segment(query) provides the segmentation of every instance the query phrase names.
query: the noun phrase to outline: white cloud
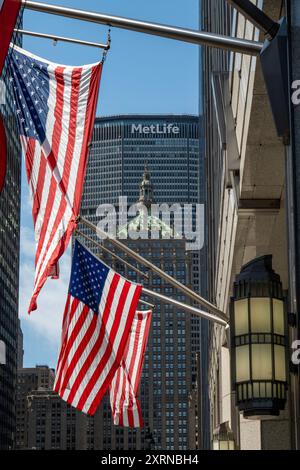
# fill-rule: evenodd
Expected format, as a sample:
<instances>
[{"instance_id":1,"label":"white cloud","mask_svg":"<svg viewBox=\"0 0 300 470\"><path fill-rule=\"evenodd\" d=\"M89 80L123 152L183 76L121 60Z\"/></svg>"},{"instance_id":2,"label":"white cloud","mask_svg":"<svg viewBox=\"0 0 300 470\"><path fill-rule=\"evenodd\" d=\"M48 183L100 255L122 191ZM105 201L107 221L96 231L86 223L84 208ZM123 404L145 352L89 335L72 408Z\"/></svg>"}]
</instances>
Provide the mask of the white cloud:
<instances>
[{"instance_id":1,"label":"white cloud","mask_svg":"<svg viewBox=\"0 0 300 470\"><path fill-rule=\"evenodd\" d=\"M70 271L70 250L63 256L60 262L60 280L48 280L42 290L38 298L38 309L29 316L27 312L33 289L34 275L34 263L33 258L29 259L21 263L20 270L20 290L19 313L23 323L26 323L26 329L31 328L37 332L42 340L44 339L48 341L53 345L58 346L60 342L61 328L62 317L66 301L68 290ZM28 233L25 231L22 236L22 242L23 246L27 246L26 234Z\"/></svg>"},{"instance_id":2,"label":"white cloud","mask_svg":"<svg viewBox=\"0 0 300 470\"><path fill-rule=\"evenodd\" d=\"M33 229L23 225L21 228L20 244L20 248L21 256L23 257L30 258L33 260L35 256L35 240L34 233Z\"/></svg>"}]
</instances>

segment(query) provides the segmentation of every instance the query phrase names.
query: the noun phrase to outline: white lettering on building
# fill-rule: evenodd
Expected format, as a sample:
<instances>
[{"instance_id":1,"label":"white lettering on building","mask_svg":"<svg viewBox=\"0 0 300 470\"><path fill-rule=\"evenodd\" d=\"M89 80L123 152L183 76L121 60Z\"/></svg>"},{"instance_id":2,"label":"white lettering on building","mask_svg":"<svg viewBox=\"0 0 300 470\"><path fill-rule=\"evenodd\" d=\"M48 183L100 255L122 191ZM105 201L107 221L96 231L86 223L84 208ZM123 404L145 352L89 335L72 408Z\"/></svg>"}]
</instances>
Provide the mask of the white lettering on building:
<instances>
[{"instance_id":1,"label":"white lettering on building","mask_svg":"<svg viewBox=\"0 0 300 470\"><path fill-rule=\"evenodd\" d=\"M159 134L157 135L171 134L178 135L180 132L180 128L174 124L161 124L163 125L158 124L148 125L136 124L132 124L131 131L132 134L136 133L148 135L151 134Z\"/></svg>"}]
</instances>

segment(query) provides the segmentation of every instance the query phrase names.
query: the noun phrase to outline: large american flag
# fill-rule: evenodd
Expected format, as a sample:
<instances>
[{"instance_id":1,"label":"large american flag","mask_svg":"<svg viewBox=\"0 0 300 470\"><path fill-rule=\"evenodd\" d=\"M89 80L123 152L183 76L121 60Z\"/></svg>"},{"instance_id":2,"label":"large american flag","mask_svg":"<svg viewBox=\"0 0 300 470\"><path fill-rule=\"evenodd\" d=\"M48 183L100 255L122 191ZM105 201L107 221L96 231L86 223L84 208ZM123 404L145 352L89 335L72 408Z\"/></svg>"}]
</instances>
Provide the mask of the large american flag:
<instances>
[{"instance_id":1,"label":"large american flag","mask_svg":"<svg viewBox=\"0 0 300 470\"><path fill-rule=\"evenodd\" d=\"M54 389L62 399L78 409L93 416L122 361L132 326L142 287L126 280L99 260L76 240L74 250L71 277L68 296L64 314L62 332L62 342L57 367Z\"/></svg>"},{"instance_id":2,"label":"large american flag","mask_svg":"<svg viewBox=\"0 0 300 470\"><path fill-rule=\"evenodd\" d=\"M144 423L142 417L140 404L137 397L148 338L151 323L152 311L137 311L133 323L122 361L118 369L115 374L110 386L110 400L114 422L114 425L134 428L143 427Z\"/></svg>"},{"instance_id":3,"label":"large american flag","mask_svg":"<svg viewBox=\"0 0 300 470\"><path fill-rule=\"evenodd\" d=\"M76 226L76 219L79 214L88 153L88 147L92 134L102 67L100 63L79 67L63 66L48 62L15 46L12 50L10 64L10 79L14 93L14 103L19 124L22 146L25 158L27 177L31 195L36 244L35 273L34 291L29 308L29 312L37 308L36 300L41 289L49 276L55 276L58 261L67 248L71 236Z\"/></svg>"}]
</instances>

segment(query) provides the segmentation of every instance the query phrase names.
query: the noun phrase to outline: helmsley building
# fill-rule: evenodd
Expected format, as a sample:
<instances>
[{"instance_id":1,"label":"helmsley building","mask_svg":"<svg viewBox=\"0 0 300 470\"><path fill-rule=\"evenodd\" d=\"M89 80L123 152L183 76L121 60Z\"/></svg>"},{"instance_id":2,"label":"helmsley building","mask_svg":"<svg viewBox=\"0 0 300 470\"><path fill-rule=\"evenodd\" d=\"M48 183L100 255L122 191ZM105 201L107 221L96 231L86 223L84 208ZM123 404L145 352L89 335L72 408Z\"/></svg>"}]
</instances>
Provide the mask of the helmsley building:
<instances>
[{"instance_id":1,"label":"helmsley building","mask_svg":"<svg viewBox=\"0 0 300 470\"><path fill-rule=\"evenodd\" d=\"M207 168L208 282L210 300L229 316L231 321L230 335L217 326L211 325L209 344L209 381L211 448L217 449L299 449L299 365L292 363L292 344L299 336L299 230L299 106L291 107L291 138L280 139L277 134L259 58L206 48L203 58L204 80L205 152ZM238 13L225 0L202 0L202 30L256 41L265 39L242 14ZM290 35L291 78L300 80L299 39L300 1L285 2L281 0L263 1L253 1L277 22L286 13Z\"/></svg>"}]
</instances>

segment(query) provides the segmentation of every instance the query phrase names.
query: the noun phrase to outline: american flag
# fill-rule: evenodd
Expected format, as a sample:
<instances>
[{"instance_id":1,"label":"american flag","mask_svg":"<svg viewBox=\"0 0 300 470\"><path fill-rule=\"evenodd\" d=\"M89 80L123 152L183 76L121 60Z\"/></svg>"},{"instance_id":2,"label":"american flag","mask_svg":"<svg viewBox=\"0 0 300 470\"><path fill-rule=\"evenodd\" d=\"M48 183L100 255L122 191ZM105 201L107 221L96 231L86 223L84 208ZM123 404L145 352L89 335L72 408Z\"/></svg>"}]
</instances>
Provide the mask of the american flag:
<instances>
[{"instance_id":1,"label":"american flag","mask_svg":"<svg viewBox=\"0 0 300 470\"><path fill-rule=\"evenodd\" d=\"M75 227L80 207L88 153L88 146L92 133L97 102L102 65L97 64L80 67L62 66L48 62L15 46L12 51L10 63L10 79L14 93L14 103L19 125L23 152L25 156L26 172L32 200L32 209L36 242L35 275L34 290L28 312L37 309L36 301L40 291L49 276L55 276L58 261L65 251Z\"/></svg>"},{"instance_id":2,"label":"american flag","mask_svg":"<svg viewBox=\"0 0 300 470\"><path fill-rule=\"evenodd\" d=\"M123 359L114 377L110 386L110 400L114 422L114 425L134 428L143 427L143 422L140 405L137 396L148 338L151 323L152 311L138 311L135 316L126 348Z\"/></svg>"},{"instance_id":3,"label":"american flag","mask_svg":"<svg viewBox=\"0 0 300 470\"><path fill-rule=\"evenodd\" d=\"M74 250L71 277L68 296L64 314L62 332L62 342L57 367L54 389L62 399L76 408L90 415L94 414L109 386L122 360L133 322L142 287L126 280L99 260L76 240Z\"/></svg>"}]
</instances>

